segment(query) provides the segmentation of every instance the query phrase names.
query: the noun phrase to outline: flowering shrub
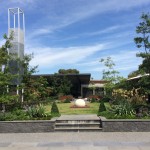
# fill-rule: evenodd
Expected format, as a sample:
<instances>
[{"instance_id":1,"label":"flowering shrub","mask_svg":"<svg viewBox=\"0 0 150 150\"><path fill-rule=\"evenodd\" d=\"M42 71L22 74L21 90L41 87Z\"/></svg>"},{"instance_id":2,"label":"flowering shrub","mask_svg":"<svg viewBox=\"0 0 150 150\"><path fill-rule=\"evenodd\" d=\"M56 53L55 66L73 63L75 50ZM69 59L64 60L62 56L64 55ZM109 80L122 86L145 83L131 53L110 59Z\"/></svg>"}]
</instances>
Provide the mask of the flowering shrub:
<instances>
[{"instance_id":1,"label":"flowering shrub","mask_svg":"<svg viewBox=\"0 0 150 150\"><path fill-rule=\"evenodd\" d=\"M89 101L94 102L96 102L100 100L101 98L102 100L102 97L97 95L92 95L88 97Z\"/></svg>"},{"instance_id":2,"label":"flowering shrub","mask_svg":"<svg viewBox=\"0 0 150 150\"><path fill-rule=\"evenodd\" d=\"M134 105L138 105L145 104L145 96L141 94L140 89L140 88L137 89L133 88L133 89L129 91L122 89L117 89L113 90L112 96L113 94L114 99L122 98L127 100L133 104Z\"/></svg>"},{"instance_id":3,"label":"flowering shrub","mask_svg":"<svg viewBox=\"0 0 150 150\"><path fill-rule=\"evenodd\" d=\"M60 96L59 99L61 102L65 102L66 101L70 102L73 98L73 96L71 95L66 95L64 96Z\"/></svg>"}]
</instances>

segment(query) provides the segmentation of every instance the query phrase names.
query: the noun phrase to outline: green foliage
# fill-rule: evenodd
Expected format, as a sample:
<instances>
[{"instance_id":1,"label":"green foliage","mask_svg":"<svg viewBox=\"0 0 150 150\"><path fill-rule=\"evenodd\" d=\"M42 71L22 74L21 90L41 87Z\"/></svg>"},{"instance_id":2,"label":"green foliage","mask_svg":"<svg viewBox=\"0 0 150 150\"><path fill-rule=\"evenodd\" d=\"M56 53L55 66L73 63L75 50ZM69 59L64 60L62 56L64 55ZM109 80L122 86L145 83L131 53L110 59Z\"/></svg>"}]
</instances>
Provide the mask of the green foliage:
<instances>
[{"instance_id":1,"label":"green foliage","mask_svg":"<svg viewBox=\"0 0 150 150\"><path fill-rule=\"evenodd\" d=\"M7 37L6 33L4 36L5 42L5 44L1 47L0 48L0 102L5 108L5 104L8 104L12 102L13 101L15 102L16 101L18 97L16 96L11 95L8 91L10 85L11 86L12 84L12 80L16 78L18 76L10 73L10 68L8 64L10 64L7 62L12 61L18 61L15 56L14 58L13 56L8 54L8 49L11 48L12 44L11 46L11 42L13 39L13 31L10 35L10 37ZM5 109L2 110L5 111Z\"/></svg>"},{"instance_id":2,"label":"green foliage","mask_svg":"<svg viewBox=\"0 0 150 150\"><path fill-rule=\"evenodd\" d=\"M134 39L134 40L138 48L144 47L145 52L146 54L150 52L150 44L149 40L150 26L150 15L148 12L147 14L143 13L141 17L142 22L139 23L139 26L136 27L136 32L137 34L141 34L143 35L135 38Z\"/></svg>"},{"instance_id":3,"label":"green foliage","mask_svg":"<svg viewBox=\"0 0 150 150\"><path fill-rule=\"evenodd\" d=\"M48 118L46 119L50 118L49 119L51 118L50 114L46 113L46 111L43 105L42 104L38 104L40 105L29 107L27 113L27 114L30 118L35 119L41 119Z\"/></svg>"},{"instance_id":4,"label":"green foliage","mask_svg":"<svg viewBox=\"0 0 150 150\"><path fill-rule=\"evenodd\" d=\"M57 95L57 96L61 94L64 95L69 95L71 90L72 85L70 80L65 76L62 76L56 75L50 78L49 79L49 83L51 83L51 85L50 85L52 88L53 95Z\"/></svg>"},{"instance_id":5,"label":"green foliage","mask_svg":"<svg viewBox=\"0 0 150 150\"><path fill-rule=\"evenodd\" d=\"M112 90L115 86L116 83L120 82L120 81L124 78L119 76L119 72L114 69L115 64L111 58L112 57L106 57L108 58L104 59L103 58L99 61L104 64L104 66L108 69L104 70L103 71L103 80L109 81L105 84L105 86L106 94L111 96Z\"/></svg>"},{"instance_id":6,"label":"green foliage","mask_svg":"<svg viewBox=\"0 0 150 150\"><path fill-rule=\"evenodd\" d=\"M143 13L141 17L141 21L142 20L136 28L136 33L140 35L141 36L139 36L135 38L134 39L135 42L137 47L139 48L143 48L144 50L144 52L139 53L138 52L137 57L141 57L143 60L141 65L139 65L139 71L140 73L145 75L146 74L150 74L150 44L149 38L150 30L150 15L148 12L147 14ZM150 88L149 90L150 84L150 75L148 76L144 76L140 79L139 84L142 89L143 89L146 94L150 94Z\"/></svg>"},{"instance_id":7,"label":"green foliage","mask_svg":"<svg viewBox=\"0 0 150 150\"><path fill-rule=\"evenodd\" d=\"M131 103L124 99L125 100L121 100L118 105L116 105L112 106L112 112L117 116L130 116L135 115L134 109L133 108L131 104Z\"/></svg>"},{"instance_id":8,"label":"green foliage","mask_svg":"<svg viewBox=\"0 0 150 150\"><path fill-rule=\"evenodd\" d=\"M142 73L138 70L131 72L128 76L128 78L136 77L137 76L141 74Z\"/></svg>"},{"instance_id":9,"label":"green foliage","mask_svg":"<svg viewBox=\"0 0 150 150\"><path fill-rule=\"evenodd\" d=\"M59 110L57 106L56 102L53 102L51 109L51 115L54 117L60 116Z\"/></svg>"},{"instance_id":10,"label":"green foliage","mask_svg":"<svg viewBox=\"0 0 150 150\"><path fill-rule=\"evenodd\" d=\"M79 71L76 69L59 69L58 72L58 74L79 74Z\"/></svg>"},{"instance_id":11,"label":"green foliage","mask_svg":"<svg viewBox=\"0 0 150 150\"><path fill-rule=\"evenodd\" d=\"M104 96L106 97L103 97L100 101L106 102L110 102L112 99L110 97Z\"/></svg>"},{"instance_id":12,"label":"green foliage","mask_svg":"<svg viewBox=\"0 0 150 150\"><path fill-rule=\"evenodd\" d=\"M30 119L29 116L27 116L26 112L20 109L17 109L11 112L1 113L0 114L0 121L6 121L21 120L26 120Z\"/></svg>"},{"instance_id":13,"label":"green foliage","mask_svg":"<svg viewBox=\"0 0 150 150\"><path fill-rule=\"evenodd\" d=\"M103 101L101 101L99 107L98 113L105 111L106 111L106 109L105 105Z\"/></svg>"}]
</instances>

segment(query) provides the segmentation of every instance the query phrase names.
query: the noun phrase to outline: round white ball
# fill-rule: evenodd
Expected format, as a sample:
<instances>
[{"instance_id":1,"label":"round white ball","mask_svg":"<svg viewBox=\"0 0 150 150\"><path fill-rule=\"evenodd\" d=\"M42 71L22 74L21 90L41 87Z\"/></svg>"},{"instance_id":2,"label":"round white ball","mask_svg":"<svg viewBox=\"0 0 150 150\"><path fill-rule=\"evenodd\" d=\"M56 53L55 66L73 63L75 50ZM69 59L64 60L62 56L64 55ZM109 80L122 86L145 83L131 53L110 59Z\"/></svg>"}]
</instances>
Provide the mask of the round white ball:
<instances>
[{"instance_id":1,"label":"round white ball","mask_svg":"<svg viewBox=\"0 0 150 150\"><path fill-rule=\"evenodd\" d=\"M78 107L85 107L86 104L84 100L82 99L79 99L75 100L75 105Z\"/></svg>"}]
</instances>

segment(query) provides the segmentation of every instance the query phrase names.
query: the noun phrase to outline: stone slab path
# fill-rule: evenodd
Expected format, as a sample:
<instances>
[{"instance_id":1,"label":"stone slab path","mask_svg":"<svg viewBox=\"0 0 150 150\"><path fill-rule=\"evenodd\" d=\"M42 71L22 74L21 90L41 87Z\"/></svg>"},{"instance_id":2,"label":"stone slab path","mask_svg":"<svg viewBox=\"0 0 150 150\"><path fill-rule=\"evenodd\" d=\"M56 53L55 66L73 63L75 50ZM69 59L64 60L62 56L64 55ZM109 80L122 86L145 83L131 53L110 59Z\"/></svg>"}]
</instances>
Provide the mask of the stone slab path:
<instances>
[{"instance_id":1,"label":"stone slab path","mask_svg":"<svg viewBox=\"0 0 150 150\"><path fill-rule=\"evenodd\" d=\"M0 150L150 150L150 133L148 132L122 132L124 133L118 132L100 132L96 133L94 132L86 133L87 132L81 133L56 133L52 132L50 133L22 133L0 134Z\"/></svg>"}]
</instances>

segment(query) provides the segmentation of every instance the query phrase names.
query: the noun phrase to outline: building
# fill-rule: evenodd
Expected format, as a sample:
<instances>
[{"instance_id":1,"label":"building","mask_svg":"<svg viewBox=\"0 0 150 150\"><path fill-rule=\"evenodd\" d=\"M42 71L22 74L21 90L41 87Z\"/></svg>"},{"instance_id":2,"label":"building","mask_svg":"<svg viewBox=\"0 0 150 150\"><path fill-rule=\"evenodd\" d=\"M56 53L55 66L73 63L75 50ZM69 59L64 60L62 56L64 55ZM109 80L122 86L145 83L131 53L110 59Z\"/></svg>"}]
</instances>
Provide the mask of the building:
<instances>
[{"instance_id":1,"label":"building","mask_svg":"<svg viewBox=\"0 0 150 150\"><path fill-rule=\"evenodd\" d=\"M52 74L46 74L32 75L33 78L37 78L42 77L46 78L50 85L50 81L49 79L54 76L62 78L65 76L69 81L71 81L72 86L71 91L71 93L70 94L77 98L78 97L84 97L82 98L88 97L92 95L94 95L103 96L105 93L104 86L106 82L107 84L107 81L101 80L90 80L91 76L91 74L90 73L87 73L83 74L54 74L56 75Z\"/></svg>"}]
</instances>

